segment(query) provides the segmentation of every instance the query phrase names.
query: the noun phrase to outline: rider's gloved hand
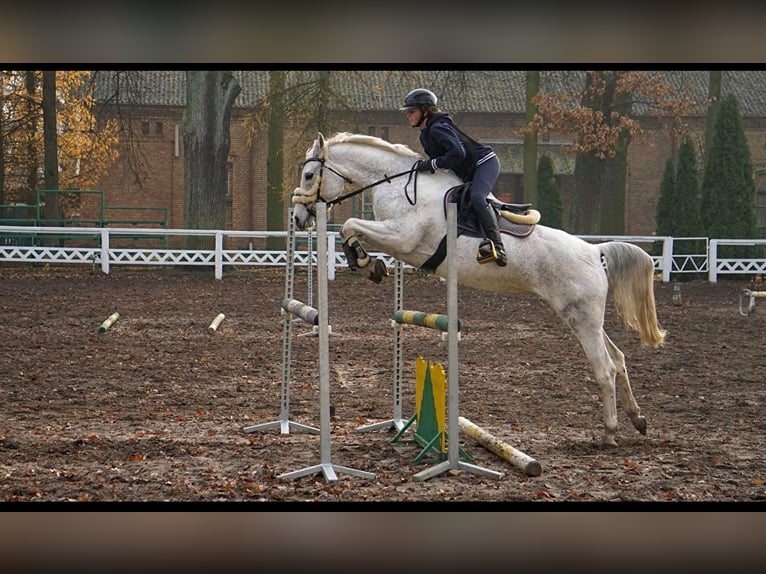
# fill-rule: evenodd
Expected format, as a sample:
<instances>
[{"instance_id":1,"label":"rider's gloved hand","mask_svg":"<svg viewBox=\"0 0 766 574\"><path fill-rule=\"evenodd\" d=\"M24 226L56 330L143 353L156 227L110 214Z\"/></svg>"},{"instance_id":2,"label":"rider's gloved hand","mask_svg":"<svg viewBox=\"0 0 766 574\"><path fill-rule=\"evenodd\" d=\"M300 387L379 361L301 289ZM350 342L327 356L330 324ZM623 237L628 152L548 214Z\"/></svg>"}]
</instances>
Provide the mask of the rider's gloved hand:
<instances>
[{"instance_id":1,"label":"rider's gloved hand","mask_svg":"<svg viewBox=\"0 0 766 574\"><path fill-rule=\"evenodd\" d=\"M432 165L432 161L429 159L425 160L419 160L415 165L415 170L420 172L436 173Z\"/></svg>"}]
</instances>

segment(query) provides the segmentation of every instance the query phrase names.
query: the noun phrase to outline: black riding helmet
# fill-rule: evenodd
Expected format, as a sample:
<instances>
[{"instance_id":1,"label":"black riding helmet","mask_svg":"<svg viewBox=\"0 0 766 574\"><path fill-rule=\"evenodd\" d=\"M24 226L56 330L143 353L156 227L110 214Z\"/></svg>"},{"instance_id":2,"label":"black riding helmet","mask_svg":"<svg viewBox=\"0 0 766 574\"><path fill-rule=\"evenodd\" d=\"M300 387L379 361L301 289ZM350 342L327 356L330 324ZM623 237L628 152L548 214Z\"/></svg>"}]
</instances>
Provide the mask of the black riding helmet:
<instances>
[{"instance_id":1,"label":"black riding helmet","mask_svg":"<svg viewBox=\"0 0 766 574\"><path fill-rule=\"evenodd\" d=\"M400 111L405 111L413 109L418 109L423 110L437 105L438 98L434 93L426 89L418 88L409 92L405 97L404 104L400 109Z\"/></svg>"}]
</instances>

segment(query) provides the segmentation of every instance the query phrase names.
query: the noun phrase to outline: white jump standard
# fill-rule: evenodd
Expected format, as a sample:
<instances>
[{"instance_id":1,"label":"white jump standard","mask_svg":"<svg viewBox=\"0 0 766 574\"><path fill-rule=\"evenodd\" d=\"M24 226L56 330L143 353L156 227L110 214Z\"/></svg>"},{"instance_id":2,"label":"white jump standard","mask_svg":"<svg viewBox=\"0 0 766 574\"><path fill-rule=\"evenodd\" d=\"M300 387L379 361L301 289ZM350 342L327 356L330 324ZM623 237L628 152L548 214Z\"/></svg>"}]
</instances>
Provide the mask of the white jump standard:
<instances>
[{"instance_id":1,"label":"white jump standard","mask_svg":"<svg viewBox=\"0 0 766 574\"><path fill-rule=\"evenodd\" d=\"M344 473L364 478L375 478L376 474L331 463L330 425L329 354L328 286L327 235L326 231L327 223L327 208L325 202L317 202L316 207L317 237L318 297L319 322L318 327L320 405L320 460L319 464L295 471L279 475L279 478L293 479L322 472L326 479L332 483L338 480L337 473Z\"/></svg>"},{"instance_id":2,"label":"white jump standard","mask_svg":"<svg viewBox=\"0 0 766 574\"><path fill-rule=\"evenodd\" d=\"M293 317L285 307L285 303L293 302L295 263L295 226L293 220L291 207L288 212L287 258L285 280L285 291L282 305L283 321L282 375L280 417L278 420L246 427L242 430L247 433L261 430L280 429L281 434L289 434L290 427L313 434L319 434L319 429L289 420L289 388L291 364ZM296 320L305 320L297 315ZM312 313L306 313L305 317L309 317Z\"/></svg>"}]
</instances>

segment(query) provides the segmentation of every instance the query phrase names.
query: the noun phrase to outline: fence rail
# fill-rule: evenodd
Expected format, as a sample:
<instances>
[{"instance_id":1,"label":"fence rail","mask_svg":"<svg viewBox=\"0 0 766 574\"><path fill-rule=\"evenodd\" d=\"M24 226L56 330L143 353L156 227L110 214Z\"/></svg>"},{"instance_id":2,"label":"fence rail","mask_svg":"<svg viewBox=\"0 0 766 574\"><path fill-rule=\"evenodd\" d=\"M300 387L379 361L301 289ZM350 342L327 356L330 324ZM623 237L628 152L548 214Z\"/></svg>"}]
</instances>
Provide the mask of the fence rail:
<instances>
[{"instance_id":1,"label":"fence rail","mask_svg":"<svg viewBox=\"0 0 766 574\"><path fill-rule=\"evenodd\" d=\"M287 231L244 231L101 227L92 228L19 226L0 226L0 263L86 264L99 267L103 273L108 274L112 265L191 266L213 266L216 279L222 279L224 266L284 266L287 262L286 250L224 249L225 238L249 238L254 239L287 238ZM650 252L659 243L662 247L660 255L652 255L655 270L666 283L675 275L685 273L707 274L708 280L715 283L720 275L735 274L766 274L766 258L736 259L720 258L718 254L719 246L766 246L766 239L753 240L693 238L676 238L664 236L578 236L583 240L594 242L617 240L638 244ZM206 236L215 238L215 247L211 250L193 250L143 247L125 248L111 247L113 241L126 238L160 238L165 239L169 236ZM338 232L328 231L328 279L334 279L336 267L345 268L347 264L344 253L338 247L341 238ZM46 237L55 238L63 235L96 239L97 245L90 247L57 247L37 244ZM674 253L674 246L689 241L704 242L706 252L701 254ZM304 266L316 263L315 254L305 251L295 250L295 265ZM390 267L394 266L394 258L383 253L373 253ZM304 242L310 237L311 232L297 232L296 237Z\"/></svg>"}]
</instances>

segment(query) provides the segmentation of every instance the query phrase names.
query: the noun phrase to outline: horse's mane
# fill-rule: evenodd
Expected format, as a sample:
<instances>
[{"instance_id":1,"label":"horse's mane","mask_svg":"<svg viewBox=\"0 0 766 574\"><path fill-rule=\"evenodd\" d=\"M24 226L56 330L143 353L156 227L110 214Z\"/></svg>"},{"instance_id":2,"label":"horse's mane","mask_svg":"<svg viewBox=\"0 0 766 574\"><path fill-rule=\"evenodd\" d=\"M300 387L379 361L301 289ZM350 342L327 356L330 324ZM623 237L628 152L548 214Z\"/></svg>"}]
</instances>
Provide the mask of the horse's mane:
<instances>
[{"instance_id":1,"label":"horse's mane","mask_svg":"<svg viewBox=\"0 0 766 574\"><path fill-rule=\"evenodd\" d=\"M369 145L381 148L395 153L402 156L409 157L420 155L404 144L393 144L380 138L373 136L361 134L356 134L345 132L335 133L327 142L330 145L336 143L357 143Z\"/></svg>"}]
</instances>

